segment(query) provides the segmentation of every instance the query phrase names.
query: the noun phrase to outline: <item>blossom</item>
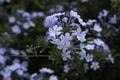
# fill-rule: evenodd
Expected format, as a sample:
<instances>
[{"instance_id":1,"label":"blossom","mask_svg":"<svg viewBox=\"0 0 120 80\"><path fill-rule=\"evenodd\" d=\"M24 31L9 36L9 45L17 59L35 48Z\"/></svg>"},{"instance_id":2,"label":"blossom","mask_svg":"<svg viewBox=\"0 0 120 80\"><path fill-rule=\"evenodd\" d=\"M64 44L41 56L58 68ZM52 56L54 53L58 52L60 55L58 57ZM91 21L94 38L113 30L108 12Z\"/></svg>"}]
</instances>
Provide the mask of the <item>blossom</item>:
<instances>
[{"instance_id":1,"label":"blossom","mask_svg":"<svg viewBox=\"0 0 120 80\"><path fill-rule=\"evenodd\" d=\"M99 19L102 21L103 19L101 18L106 17L107 17L107 16L109 12L110 11L108 11L104 9L103 11L99 13L98 18Z\"/></svg>"},{"instance_id":2,"label":"blossom","mask_svg":"<svg viewBox=\"0 0 120 80\"><path fill-rule=\"evenodd\" d=\"M48 80L58 80L57 76L53 75L51 75Z\"/></svg>"},{"instance_id":3,"label":"blossom","mask_svg":"<svg viewBox=\"0 0 120 80\"><path fill-rule=\"evenodd\" d=\"M75 36L80 34L82 30L80 29L82 28L78 27L77 30L72 30L72 35Z\"/></svg>"},{"instance_id":4,"label":"blossom","mask_svg":"<svg viewBox=\"0 0 120 80\"><path fill-rule=\"evenodd\" d=\"M92 62L93 60L93 54L87 54L85 58L86 60L86 62Z\"/></svg>"},{"instance_id":5,"label":"blossom","mask_svg":"<svg viewBox=\"0 0 120 80\"><path fill-rule=\"evenodd\" d=\"M23 25L24 30L25 29L29 29L30 26L28 22L24 22Z\"/></svg>"},{"instance_id":6,"label":"blossom","mask_svg":"<svg viewBox=\"0 0 120 80\"><path fill-rule=\"evenodd\" d=\"M78 26L77 30L73 30L72 33L73 31L72 35L76 35L78 40L80 40L82 42L86 41L85 36L86 36L86 32L84 31L81 32L81 28L79 27Z\"/></svg>"},{"instance_id":7,"label":"blossom","mask_svg":"<svg viewBox=\"0 0 120 80\"><path fill-rule=\"evenodd\" d=\"M44 26L47 27L53 27L57 21L59 19L54 15L53 15L46 17L46 18L44 22Z\"/></svg>"},{"instance_id":8,"label":"blossom","mask_svg":"<svg viewBox=\"0 0 120 80\"><path fill-rule=\"evenodd\" d=\"M23 18L27 17L26 18L30 17L30 13L26 12L23 12L22 15Z\"/></svg>"},{"instance_id":9,"label":"blossom","mask_svg":"<svg viewBox=\"0 0 120 80\"><path fill-rule=\"evenodd\" d=\"M55 72L54 71L50 69L46 68L42 68L38 71L42 73L47 73L51 74Z\"/></svg>"},{"instance_id":10,"label":"blossom","mask_svg":"<svg viewBox=\"0 0 120 80\"><path fill-rule=\"evenodd\" d=\"M54 25L56 26L54 26L50 28L49 29L49 35L53 37L55 37L55 35L60 35L61 34L60 30L61 32L62 28L61 26Z\"/></svg>"},{"instance_id":11,"label":"blossom","mask_svg":"<svg viewBox=\"0 0 120 80\"><path fill-rule=\"evenodd\" d=\"M19 50L16 50L11 48L10 51L11 54L14 55L19 55L20 54Z\"/></svg>"},{"instance_id":12,"label":"blossom","mask_svg":"<svg viewBox=\"0 0 120 80\"><path fill-rule=\"evenodd\" d=\"M86 41L85 36L86 36L86 32L85 31L81 32L78 36L77 34L78 41L79 40L82 42Z\"/></svg>"},{"instance_id":13,"label":"blossom","mask_svg":"<svg viewBox=\"0 0 120 80\"><path fill-rule=\"evenodd\" d=\"M95 21L96 23L96 20L93 20L89 19L86 24L88 25L92 25Z\"/></svg>"},{"instance_id":14,"label":"blossom","mask_svg":"<svg viewBox=\"0 0 120 80\"><path fill-rule=\"evenodd\" d=\"M114 63L114 59L111 55L110 53L106 59L107 60L111 61L111 63Z\"/></svg>"},{"instance_id":15,"label":"blossom","mask_svg":"<svg viewBox=\"0 0 120 80\"><path fill-rule=\"evenodd\" d=\"M76 12L72 10L70 12L70 16L75 18L79 18L80 17L77 12Z\"/></svg>"},{"instance_id":16,"label":"blossom","mask_svg":"<svg viewBox=\"0 0 120 80\"><path fill-rule=\"evenodd\" d=\"M14 62L13 65L9 66L9 69L12 71L14 71L20 68L21 66L19 62Z\"/></svg>"},{"instance_id":17,"label":"blossom","mask_svg":"<svg viewBox=\"0 0 120 80\"><path fill-rule=\"evenodd\" d=\"M32 18L36 18L38 14L36 13L38 12L32 12L31 16Z\"/></svg>"},{"instance_id":18,"label":"blossom","mask_svg":"<svg viewBox=\"0 0 120 80\"><path fill-rule=\"evenodd\" d=\"M63 41L67 43L68 41L72 40L72 36L70 36L70 33L65 33L65 35L60 35L60 39Z\"/></svg>"},{"instance_id":19,"label":"blossom","mask_svg":"<svg viewBox=\"0 0 120 80\"><path fill-rule=\"evenodd\" d=\"M69 18L65 17L61 20L66 23L67 23L68 19Z\"/></svg>"},{"instance_id":20,"label":"blossom","mask_svg":"<svg viewBox=\"0 0 120 80\"><path fill-rule=\"evenodd\" d=\"M97 38L96 40L95 38L93 42L97 45L99 46L102 45L100 46L104 45L104 42L100 39Z\"/></svg>"},{"instance_id":21,"label":"blossom","mask_svg":"<svg viewBox=\"0 0 120 80\"><path fill-rule=\"evenodd\" d=\"M66 50L71 47L71 45L69 41L65 43L64 41L61 41L60 44L58 44L57 48L61 50L61 49Z\"/></svg>"},{"instance_id":22,"label":"blossom","mask_svg":"<svg viewBox=\"0 0 120 80\"><path fill-rule=\"evenodd\" d=\"M88 44L84 47L88 50L93 50L95 47L96 46L92 44Z\"/></svg>"},{"instance_id":23,"label":"blossom","mask_svg":"<svg viewBox=\"0 0 120 80\"><path fill-rule=\"evenodd\" d=\"M34 80L34 79L37 75L37 73L33 73L30 77L30 80Z\"/></svg>"},{"instance_id":24,"label":"blossom","mask_svg":"<svg viewBox=\"0 0 120 80\"><path fill-rule=\"evenodd\" d=\"M80 44L80 48L82 51L85 47L85 44L81 43Z\"/></svg>"},{"instance_id":25,"label":"blossom","mask_svg":"<svg viewBox=\"0 0 120 80\"><path fill-rule=\"evenodd\" d=\"M53 40L50 42L54 44L58 46L56 47L60 50L66 50L71 47L70 41L65 42L64 40L55 39L51 39Z\"/></svg>"},{"instance_id":26,"label":"blossom","mask_svg":"<svg viewBox=\"0 0 120 80\"><path fill-rule=\"evenodd\" d=\"M114 16L110 18L109 22L115 24L117 23L117 16L116 15L112 15Z\"/></svg>"},{"instance_id":27,"label":"blossom","mask_svg":"<svg viewBox=\"0 0 120 80\"><path fill-rule=\"evenodd\" d=\"M62 56L63 61L66 61L67 59L71 59L71 55L69 54L72 52L68 51L63 51Z\"/></svg>"},{"instance_id":28,"label":"blossom","mask_svg":"<svg viewBox=\"0 0 120 80\"><path fill-rule=\"evenodd\" d=\"M64 72L67 73L68 73L68 72L70 69L68 65L66 65L68 64L64 65Z\"/></svg>"},{"instance_id":29,"label":"blossom","mask_svg":"<svg viewBox=\"0 0 120 80\"><path fill-rule=\"evenodd\" d=\"M35 27L35 26L34 22L30 21L28 22L29 26L34 27Z\"/></svg>"},{"instance_id":30,"label":"blossom","mask_svg":"<svg viewBox=\"0 0 120 80\"><path fill-rule=\"evenodd\" d=\"M0 64L5 64L5 60L7 60L3 57L5 56L0 55Z\"/></svg>"},{"instance_id":31,"label":"blossom","mask_svg":"<svg viewBox=\"0 0 120 80\"><path fill-rule=\"evenodd\" d=\"M42 12L38 12L37 15L39 17L44 17L46 15Z\"/></svg>"},{"instance_id":32,"label":"blossom","mask_svg":"<svg viewBox=\"0 0 120 80\"><path fill-rule=\"evenodd\" d=\"M4 76L3 77L3 80L11 80L11 77L12 71L9 70L9 67L6 67L4 70L0 71L0 75Z\"/></svg>"},{"instance_id":33,"label":"blossom","mask_svg":"<svg viewBox=\"0 0 120 80\"><path fill-rule=\"evenodd\" d=\"M56 44L58 49L61 50L63 49L64 51L71 47L70 39L71 41L72 39L72 35L71 37L69 33L65 33L65 35L61 34L60 37L60 39L52 39L51 43Z\"/></svg>"},{"instance_id":34,"label":"blossom","mask_svg":"<svg viewBox=\"0 0 120 80\"><path fill-rule=\"evenodd\" d=\"M94 26L93 30L98 31L96 32L101 32L102 30L102 29L99 24L95 23Z\"/></svg>"},{"instance_id":35,"label":"blossom","mask_svg":"<svg viewBox=\"0 0 120 80\"><path fill-rule=\"evenodd\" d=\"M83 60L86 56L86 52L83 48L80 53L79 53L81 57L80 56L80 60Z\"/></svg>"},{"instance_id":36,"label":"blossom","mask_svg":"<svg viewBox=\"0 0 120 80\"><path fill-rule=\"evenodd\" d=\"M0 55L4 55L5 51L6 53L6 48L0 47Z\"/></svg>"},{"instance_id":37,"label":"blossom","mask_svg":"<svg viewBox=\"0 0 120 80\"><path fill-rule=\"evenodd\" d=\"M86 26L86 23L82 21L84 20L82 18L78 18L79 23L83 26Z\"/></svg>"},{"instance_id":38,"label":"blossom","mask_svg":"<svg viewBox=\"0 0 120 80\"><path fill-rule=\"evenodd\" d=\"M98 62L92 62L91 66L89 67L95 71L96 70L100 67Z\"/></svg>"},{"instance_id":39,"label":"blossom","mask_svg":"<svg viewBox=\"0 0 120 80\"><path fill-rule=\"evenodd\" d=\"M16 19L14 16L9 16L8 20L10 24L11 23L13 23L17 20Z\"/></svg>"},{"instance_id":40,"label":"blossom","mask_svg":"<svg viewBox=\"0 0 120 80\"><path fill-rule=\"evenodd\" d=\"M19 75L21 75L25 72L23 70L19 69L15 72Z\"/></svg>"},{"instance_id":41,"label":"blossom","mask_svg":"<svg viewBox=\"0 0 120 80\"><path fill-rule=\"evenodd\" d=\"M11 30L12 28L12 32L14 32L16 34L20 34L21 32L21 30L18 25L13 25L15 26L12 26Z\"/></svg>"}]
</instances>

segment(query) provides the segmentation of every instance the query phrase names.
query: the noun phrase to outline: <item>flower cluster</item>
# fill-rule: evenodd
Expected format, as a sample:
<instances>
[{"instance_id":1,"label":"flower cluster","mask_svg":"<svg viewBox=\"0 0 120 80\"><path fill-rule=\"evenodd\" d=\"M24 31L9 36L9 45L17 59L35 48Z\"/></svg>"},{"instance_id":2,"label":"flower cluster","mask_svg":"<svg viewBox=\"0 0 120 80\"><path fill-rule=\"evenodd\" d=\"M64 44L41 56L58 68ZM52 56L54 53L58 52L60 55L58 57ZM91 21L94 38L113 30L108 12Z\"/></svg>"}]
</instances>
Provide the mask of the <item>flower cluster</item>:
<instances>
[{"instance_id":1,"label":"flower cluster","mask_svg":"<svg viewBox=\"0 0 120 80\"><path fill-rule=\"evenodd\" d=\"M114 80L119 79L119 56L119 52L120 53L119 49L120 45L119 46L120 37L119 39L120 27L120 21L119 8L118 10L114 4L112 11L108 1L104 0L63 0L65 1L57 0L26 0L11 0L0 0L0 80L73 80L71 79L78 80L95 80L99 78L101 79L104 77L104 79L112 79ZM109 73L111 70L112 67L112 74L107 74L103 72L107 71ZM96 72L103 75L96 76ZM109 4L103 4L107 2ZM80 12L81 16L78 14ZM104 9L101 11L99 10ZM105 75L108 77L103 76Z\"/></svg>"},{"instance_id":2,"label":"flower cluster","mask_svg":"<svg viewBox=\"0 0 120 80\"><path fill-rule=\"evenodd\" d=\"M29 28L34 27L36 26L34 22L35 19L39 18L44 17L44 13L42 12L34 12L30 13L26 11L22 10L17 10L16 15L17 16L10 16L8 17L8 21L11 25L12 23L12 25L11 29L13 33L17 34L17 35L22 33L22 28L24 30L28 30ZM24 31L24 35L27 35L26 31L25 33Z\"/></svg>"},{"instance_id":3,"label":"flower cluster","mask_svg":"<svg viewBox=\"0 0 120 80\"><path fill-rule=\"evenodd\" d=\"M53 75L54 71L48 68L43 68L39 69L39 71L41 73L34 73L30 76L30 80L58 80L57 76Z\"/></svg>"},{"instance_id":4,"label":"flower cluster","mask_svg":"<svg viewBox=\"0 0 120 80\"><path fill-rule=\"evenodd\" d=\"M71 68L70 65L70 64L74 63L78 64L80 61L85 63L84 64L84 65L87 64L87 69L92 68L90 69L96 70L100 68L100 64L98 59L96 59L100 56L103 56L99 58L101 59L99 60L109 60L113 63L114 63L114 59L111 56L109 48L107 44L105 44L105 42L99 38L101 34L102 30L102 28L99 23L98 24L96 20L89 20L86 22L83 21L83 20L78 13L72 10L69 12L65 13L56 13L52 15L47 17L45 20L45 26L49 28L48 32L47 35L48 33L47 39L48 37L48 42L49 42L57 47L57 48L61 53L61 55L62 61L67 62L64 66L64 72L69 72L70 69L73 69L73 65ZM99 36L98 38L90 37L88 37L92 35L91 31L95 31L97 33L96 37ZM93 27L90 28L91 23L92 24L95 23L93 26ZM73 60L78 59L78 61L76 62ZM75 66L74 70L76 68ZM86 69L86 67L83 68ZM102 53L101 51L102 48ZM106 53L103 52L105 51ZM58 54L57 52L56 54Z\"/></svg>"}]
</instances>

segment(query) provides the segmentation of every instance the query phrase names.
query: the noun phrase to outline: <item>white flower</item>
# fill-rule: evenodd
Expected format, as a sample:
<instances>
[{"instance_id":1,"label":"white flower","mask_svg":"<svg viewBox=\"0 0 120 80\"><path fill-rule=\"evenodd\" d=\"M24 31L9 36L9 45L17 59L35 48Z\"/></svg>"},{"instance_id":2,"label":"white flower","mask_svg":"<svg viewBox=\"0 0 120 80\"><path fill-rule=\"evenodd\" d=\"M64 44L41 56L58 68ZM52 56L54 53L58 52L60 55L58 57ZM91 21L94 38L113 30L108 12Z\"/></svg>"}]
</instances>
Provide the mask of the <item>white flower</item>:
<instances>
[{"instance_id":1,"label":"white flower","mask_svg":"<svg viewBox=\"0 0 120 80\"><path fill-rule=\"evenodd\" d=\"M61 20L66 23L67 23L68 19L69 18L65 17Z\"/></svg>"},{"instance_id":2,"label":"white flower","mask_svg":"<svg viewBox=\"0 0 120 80\"><path fill-rule=\"evenodd\" d=\"M19 68L16 72L17 74L22 76L24 73L24 71L20 69Z\"/></svg>"},{"instance_id":3,"label":"white flower","mask_svg":"<svg viewBox=\"0 0 120 80\"><path fill-rule=\"evenodd\" d=\"M101 32L102 30L102 29L99 24L95 23L94 26L93 30L98 31L96 32Z\"/></svg>"},{"instance_id":4,"label":"white flower","mask_svg":"<svg viewBox=\"0 0 120 80\"><path fill-rule=\"evenodd\" d=\"M102 45L103 49L106 51L110 52L109 46L107 44L103 44L105 45Z\"/></svg>"},{"instance_id":5,"label":"white flower","mask_svg":"<svg viewBox=\"0 0 120 80\"><path fill-rule=\"evenodd\" d=\"M93 60L93 54L87 54L85 58L86 60L86 62L92 62Z\"/></svg>"},{"instance_id":6,"label":"white flower","mask_svg":"<svg viewBox=\"0 0 120 80\"><path fill-rule=\"evenodd\" d=\"M12 71L14 71L20 68L21 66L19 62L14 63L16 62L14 62L13 65L9 66L9 69Z\"/></svg>"},{"instance_id":7,"label":"white flower","mask_svg":"<svg viewBox=\"0 0 120 80\"><path fill-rule=\"evenodd\" d=\"M65 42L67 43L68 41L72 40L72 36L70 36L70 33L65 33L65 36L63 35L60 36L60 39Z\"/></svg>"},{"instance_id":8,"label":"white flower","mask_svg":"<svg viewBox=\"0 0 120 80\"><path fill-rule=\"evenodd\" d=\"M34 79L37 75L37 73L33 73L30 77L30 80L34 80Z\"/></svg>"},{"instance_id":9,"label":"white flower","mask_svg":"<svg viewBox=\"0 0 120 80\"><path fill-rule=\"evenodd\" d=\"M102 13L103 13L103 16L107 16L108 14L110 12L104 9Z\"/></svg>"},{"instance_id":10,"label":"white flower","mask_svg":"<svg viewBox=\"0 0 120 80\"><path fill-rule=\"evenodd\" d=\"M81 28L79 27L78 26L77 30L72 30L72 35L75 36L80 34L81 32Z\"/></svg>"},{"instance_id":11,"label":"white flower","mask_svg":"<svg viewBox=\"0 0 120 80\"><path fill-rule=\"evenodd\" d=\"M93 20L89 19L86 24L88 25L92 25L95 21L96 23L96 20Z\"/></svg>"},{"instance_id":12,"label":"white flower","mask_svg":"<svg viewBox=\"0 0 120 80\"><path fill-rule=\"evenodd\" d=\"M31 16L32 18L36 18L37 16L37 12L32 12Z\"/></svg>"},{"instance_id":13,"label":"white flower","mask_svg":"<svg viewBox=\"0 0 120 80\"><path fill-rule=\"evenodd\" d=\"M114 16L110 18L109 22L115 24L117 23L117 16L115 14Z\"/></svg>"},{"instance_id":14,"label":"white flower","mask_svg":"<svg viewBox=\"0 0 120 80\"><path fill-rule=\"evenodd\" d=\"M67 59L71 59L71 55L69 54L72 52L68 51L63 51L62 56L63 61L66 61Z\"/></svg>"},{"instance_id":15,"label":"white flower","mask_svg":"<svg viewBox=\"0 0 120 80\"><path fill-rule=\"evenodd\" d=\"M38 12L37 16L38 14L38 17L44 17L46 15L42 12Z\"/></svg>"},{"instance_id":16,"label":"white flower","mask_svg":"<svg viewBox=\"0 0 120 80\"><path fill-rule=\"evenodd\" d=\"M10 71L8 65L7 68L6 66L4 70L0 71L0 75L2 75L3 76L3 80L12 80L11 77L12 71Z\"/></svg>"},{"instance_id":17,"label":"white flower","mask_svg":"<svg viewBox=\"0 0 120 80\"><path fill-rule=\"evenodd\" d=\"M47 73L51 74L55 72L54 71L50 69L46 68L43 68L38 71L42 73Z\"/></svg>"},{"instance_id":18,"label":"white flower","mask_svg":"<svg viewBox=\"0 0 120 80\"><path fill-rule=\"evenodd\" d=\"M51 42L54 44L59 45L57 46L59 50L60 48L60 50L63 49L64 51L71 47L70 39L71 41L72 39L72 35L71 37L69 33L65 33L65 37L64 35L60 35L60 40L58 39L53 39Z\"/></svg>"},{"instance_id":19,"label":"white flower","mask_svg":"<svg viewBox=\"0 0 120 80\"><path fill-rule=\"evenodd\" d=\"M66 65L68 64L64 65L64 72L67 73L68 73L70 69L68 65Z\"/></svg>"},{"instance_id":20,"label":"white flower","mask_svg":"<svg viewBox=\"0 0 120 80\"><path fill-rule=\"evenodd\" d=\"M54 26L50 28L49 29L49 35L53 37L57 36L55 35L60 35L61 34L60 30L61 32L62 28L61 26L54 25L56 26Z\"/></svg>"},{"instance_id":21,"label":"white flower","mask_svg":"<svg viewBox=\"0 0 120 80\"><path fill-rule=\"evenodd\" d=\"M60 41L61 42L56 45L58 45L57 48L61 50L62 48L64 51L71 47L71 45L69 41L68 42Z\"/></svg>"},{"instance_id":22,"label":"white flower","mask_svg":"<svg viewBox=\"0 0 120 80\"><path fill-rule=\"evenodd\" d=\"M110 12L104 9L103 11L99 13L98 18L101 19L102 17L106 17L108 14Z\"/></svg>"},{"instance_id":23,"label":"white flower","mask_svg":"<svg viewBox=\"0 0 120 80\"><path fill-rule=\"evenodd\" d=\"M28 22L24 22L23 25L24 30L25 29L29 29L30 27L29 23Z\"/></svg>"},{"instance_id":24,"label":"white flower","mask_svg":"<svg viewBox=\"0 0 120 80\"><path fill-rule=\"evenodd\" d=\"M96 40L95 38L93 42L97 45L99 46L102 45L100 46L104 45L104 42L101 40L97 38Z\"/></svg>"},{"instance_id":25,"label":"white flower","mask_svg":"<svg viewBox=\"0 0 120 80\"><path fill-rule=\"evenodd\" d=\"M13 16L10 16L8 19L9 23L14 23L16 20L17 19Z\"/></svg>"},{"instance_id":26,"label":"white flower","mask_svg":"<svg viewBox=\"0 0 120 80\"><path fill-rule=\"evenodd\" d=\"M52 15L47 17L46 18L44 22L44 26L47 27L53 27L57 21L58 19L56 16Z\"/></svg>"},{"instance_id":27,"label":"white flower","mask_svg":"<svg viewBox=\"0 0 120 80\"><path fill-rule=\"evenodd\" d=\"M78 41L79 40L82 42L86 41L85 36L86 36L86 32L85 31L81 32L78 36L77 34Z\"/></svg>"},{"instance_id":28,"label":"white flower","mask_svg":"<svg viewBox=\"0 0 120 80\"><path fill-rule=\"evenodd\" d=\"M81 33L81 28L79 27L78 26L77 30L73 30L72 32L74 32L72 34L73 36L76 35L78 40L80 40L82 42L86 41L85 37L86 35L86 31L82 31Z\"/></svg>"},{"instance_id":29,"label":"white flower","mask_svg":"<svg viewBox=\"0 0 120 80\"><path fill-rule=\"evenodd\" d=\"M12 29L12 33L13 32L16 34L20 34L21 32L21 30L18 25L14 25L11 29Z\"/></svg>"},{"instance_id":30,"label":"white flower","mask_svg":"<svg viewBox=\"0 0 120 80\"><path fill-rule=\"evenodd\" d=\"M0 51L0 55L4 55L5 51L6 53L6 48L2 48L1 46Z\"/></svg>"},{"instance_id":31,"label":"white flower","mask_svg":"<svg viewBox=\"0 0 120 80\"><path fill-rule=\"evenodd\" d=\"M63 5L58 4L56 7L56 9L58 12L62 12L64 9Z\"/></svg>"},{"instance_id":32,"label":"white flower","mask_svg":"<svg viewBox=\"0 0 120 80\"><path fill-rule=\"evenodd\" d=\"M81 49L85 48L85 44L81 43L80 44L80 49L83 50Z\"/></svg>"},{"instance_id":33,"label":"white flower","mask_svg":"<svg viewBox=\"0 0 120 80\"><path fill-rule=\"evenodd\" d=\"M61 50L63 49L64 51L71 47L71 46L70 40L72 40L72 35L71 37L69 33L65 33L65 37L64 35L60 35L60 39L55 39L53 38L51 42L52 44L56 44L58 49Z\"/></svg>"},{"instance_id":34,"label":"white flower","mask_svg":"<svg viewBox=\"0 0 120 80\"><path fill-rule=\"evenodd\" d=\"M53 16L58 16L65 15L65 12L61 13L54 13Z\"/></svg>"},{"instance_id":35,"label":"white flower","mask_svg":"<svg viewBox=\"0 0 120 80\"><path fill-rule=\"evenodd\" d=\"M72 10L70 12L70 16L76 18L80 18L80 17L77 12L76 12Z\"/></svg>"},{"instance_id":36,"label":"white flower","mask_svg":"<svg viewBox=\"0 0 120 80\"><path fill-rule=\"evenodd\" d=\"M80 53L79 53L81 57L80 56L80 60L83 60L86 56L86 52L83 48Z\"/></svg>"},{"instance_id":37,"label":"white flower","mask_svg":"<svg viewBox=\"0 0 120 80\"><path fill-rule=\"evenodd\" d=\"M84 47L88 50L93 50L95 47L96 46L92 44L88 44Z\"/></svg>"},{"instance_id":38,"label":"white flower","mask_svg":"<svg viewBox=\"0 0 120 80\"><path fill-rule=\"evenodd\" d=\"M30 17L30 13L26 12L23 12L22 15L23 18L28 17Z\"/></svg>"},{"instance_id":39,"label":"white flower","mask_svg":"<svg viewBox=\"0 0 120 80\"><path fill-rule=\"evenodd\" d=\"M51 75L48 80L58 80L57 76L53 75Z\"/></svg>"},{"instance_id":40,"label":"white flower","mask_svg":"<svg viewBox=\"0 0 120 80\"><path fill-rule=\"evenodd\" d=\"M100 67L98 62L92 62L91 66L89 67L95 71L96 70Z\"/></svg>"},{"instance_id":41,"label":"white flower","mask_svg":"<svg viewBox=\"0 0 120 80\"><path fill-rule=\"evenodd\" d=\"M70 24L70 26L75 27L80 27L80 25L76 23L75 24L74 22ZM73 32L74 32L74 31L73 30Z\"/></svg>"},{"instance_id":42,"label":"white flower","mask_svg":"<svg viewBox=\"0 0 120 80\"><path fill-rule=\"evenodd\" d=\"M86 26L86 24L87 23L83 22L83 19L79 17L78 19L79 23L83 26Z\"/></svg>"},{"instance_id":43,"label":"white flower","mask_svg":"<svg viewBox=\"0 0 120 80\"><path fill-rule=\"evenodd\" d=\"M111 61L111 63L114 63L114 59L111 55L110 53L106 59L107 60Z\"/></svg>"},{"instance_id":44,"label":"white flower","mask_svg":"<svg viewBox=\"0 0 120 80\"><path fill-rule=\"evenodd\" d=\"M35 27L35 26L34 22L30 21L28 22L29 26L34 27Z\"/></svg>"},{"instance_id":45,"label":"white flower","mask_svg":"<svg viewBox=\"0 0 120 80\"><path fill-rule=\"evenodd\" d=\"M5 60L4 56L0 55L0 64L5 64Z\"/></svg>"},{"instance_id":46,"label":"white flower","mask_svg":"<svg viewBox=\"0 0 120 80\"><path fill-rule=\"evenodd\" d=\"M16 50L11 48L10 51L11 54L14 55L19 55L20 54L19 50Z\"/></svg>"},{"instance_id":47,"label":"white flower","mask_svg":"<svg viewBox=\"0 0 120 80\"><path fill-rule=\"evenodd\" d=\"M61 50L63 49L64 51L71 47L70 41L65 42L65 41L57 39L52 39L51 43L57 45L57 47L60 51Z\"/></svg>"}]
</instances>

